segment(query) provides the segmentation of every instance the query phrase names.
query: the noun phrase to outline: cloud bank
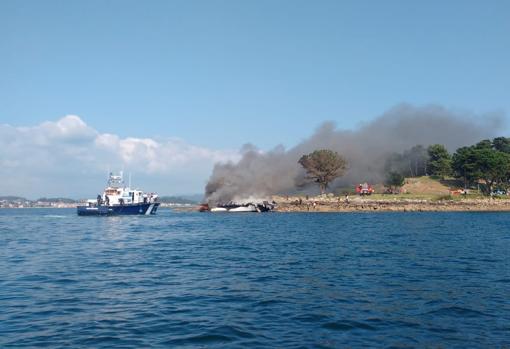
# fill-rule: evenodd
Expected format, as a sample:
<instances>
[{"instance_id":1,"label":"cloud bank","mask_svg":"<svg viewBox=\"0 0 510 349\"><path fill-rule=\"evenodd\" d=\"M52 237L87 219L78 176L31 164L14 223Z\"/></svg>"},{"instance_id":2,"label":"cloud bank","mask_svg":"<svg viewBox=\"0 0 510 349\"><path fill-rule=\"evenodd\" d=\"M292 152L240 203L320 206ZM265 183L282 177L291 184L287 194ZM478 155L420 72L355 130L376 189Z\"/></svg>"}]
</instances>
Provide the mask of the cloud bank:
<instances>
[{"instance_id":1,"label":"cloud bank","mask_svg":"<svg viewBox=\"0 0 510 349\"><path fill-rule=\"evenodd\" d=\"M122 138L115 134L101 133L87 125L79 116L68 115L55 122L48 121L33 127L16 127L5 124L0 125L0 195L20 195L32 198L41 196L94 197L97 191L101 190L109 170L116 171L122 170L133 173L133 183L147 190L158 191L163 194L199 192L211 170L214 163L239 160L238 151L216 150L189 144L180 139Z\"/></svg>"}]
</instances>

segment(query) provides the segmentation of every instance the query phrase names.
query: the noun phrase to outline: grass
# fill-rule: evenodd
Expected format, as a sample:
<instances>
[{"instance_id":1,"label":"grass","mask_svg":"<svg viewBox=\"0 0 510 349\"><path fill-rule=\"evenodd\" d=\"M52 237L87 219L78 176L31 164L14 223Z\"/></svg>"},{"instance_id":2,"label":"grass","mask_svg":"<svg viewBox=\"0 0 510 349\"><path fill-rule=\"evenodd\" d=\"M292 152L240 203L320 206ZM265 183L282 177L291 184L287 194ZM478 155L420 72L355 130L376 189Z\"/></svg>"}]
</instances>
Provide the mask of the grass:
<instances>
[{"instance_id":1,"label":"grass","mask_svg":"<svg viewBox=\"0 0 510 349\"><path fill-rule=\"evenodd\" d=\"M408 199L414 199L431 200L440 195L435 194L414 194L410 193L396 194L383 194L375 193L370 196L366 197L376 200L391 200L395 199L399 200Z\"/></svg>"}]
</instances>

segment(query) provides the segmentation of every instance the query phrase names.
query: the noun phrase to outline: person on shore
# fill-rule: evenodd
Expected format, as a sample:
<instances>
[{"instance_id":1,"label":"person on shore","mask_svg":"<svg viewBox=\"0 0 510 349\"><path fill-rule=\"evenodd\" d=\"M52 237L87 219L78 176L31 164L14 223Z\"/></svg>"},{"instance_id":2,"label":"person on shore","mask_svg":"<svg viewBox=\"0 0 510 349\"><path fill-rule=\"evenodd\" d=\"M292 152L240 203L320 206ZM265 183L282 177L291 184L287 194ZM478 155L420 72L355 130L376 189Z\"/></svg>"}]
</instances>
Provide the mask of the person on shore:
<instances>
[{"instance_id":1,"label":"person on shore","mask_svg":"<svg viewBox=\"0 0 510 349\"><path fill-rule=\"evenodd\" d=\"M349 202L349 196L347 192L345 195L345 204L347 204L348 206Z\"/></svg>"}]
</instances>

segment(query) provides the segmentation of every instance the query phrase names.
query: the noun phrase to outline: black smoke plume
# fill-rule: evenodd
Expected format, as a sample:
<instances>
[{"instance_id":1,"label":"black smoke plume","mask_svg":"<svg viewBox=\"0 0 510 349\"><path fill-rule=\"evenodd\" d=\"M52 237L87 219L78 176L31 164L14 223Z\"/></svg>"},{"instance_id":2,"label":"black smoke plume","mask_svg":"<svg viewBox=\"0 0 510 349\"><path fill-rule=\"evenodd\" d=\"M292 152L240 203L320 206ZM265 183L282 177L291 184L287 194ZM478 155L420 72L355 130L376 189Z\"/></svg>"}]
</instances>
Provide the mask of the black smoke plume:
<instances>
[{"instance_id":1,"label":"black smoke plume","mask_svg":"<svg viewBox=\"0 0 510 349\"><path fill-rule=\"evenodd\" d=\"M385 174L384 168L387 158L395 152L402 152L416 145L444 144L450 151L455 151L458 147L472 144L486 138L491 138L497 135L503 124L503 117L499 115L469 115L451 111L439 106L414 107L409 105L399 105L372 121L361 126L355 130L338 130L332 122L323 123L311 137L294 147L286 150L281 145L268 152L261 152L252 146L245 146L242 151L242 159L237 163L217 163L206 187L206 198L209 203L217 204L232 201L241 201L249 197L260 198L274 194L313 193L317 190L316 186L305 186L303 168L297 163L300 157L317 149L332 149L347 158L349 164L346 174L332 183L331 189L367 181L373 183L381 182Z\"/></svg>"}]
</instances>

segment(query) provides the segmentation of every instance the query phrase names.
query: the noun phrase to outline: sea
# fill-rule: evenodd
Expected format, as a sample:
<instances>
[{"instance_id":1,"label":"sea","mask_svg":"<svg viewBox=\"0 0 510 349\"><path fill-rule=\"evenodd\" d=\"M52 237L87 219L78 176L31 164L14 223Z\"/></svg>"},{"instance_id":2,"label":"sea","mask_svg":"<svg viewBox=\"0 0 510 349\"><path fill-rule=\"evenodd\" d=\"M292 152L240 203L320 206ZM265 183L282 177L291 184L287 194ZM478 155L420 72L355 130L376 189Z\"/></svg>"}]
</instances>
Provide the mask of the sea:
<instances>
[{"instance_id":1,"label":"sea","mask_svg":"<svg viewBox=\"0 0 510 349\"><path fill-rule=\"evenodd\" d=\"M187 213L161 208L156 216L78 217L74 209L0 209L0 348L510 348L510 213L239 213Z\"/></svg>"}]
</instances>

